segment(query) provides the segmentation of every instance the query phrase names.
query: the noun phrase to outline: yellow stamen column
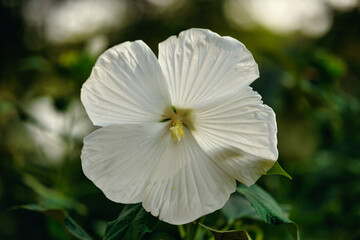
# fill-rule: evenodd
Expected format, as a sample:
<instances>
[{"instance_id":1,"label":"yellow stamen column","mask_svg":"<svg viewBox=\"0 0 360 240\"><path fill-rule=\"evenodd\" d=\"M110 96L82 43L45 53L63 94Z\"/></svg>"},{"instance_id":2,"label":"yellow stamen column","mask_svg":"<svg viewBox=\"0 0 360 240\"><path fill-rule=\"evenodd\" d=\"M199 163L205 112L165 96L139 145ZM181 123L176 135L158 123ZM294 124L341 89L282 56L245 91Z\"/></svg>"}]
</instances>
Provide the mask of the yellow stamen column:
<instances>
[{"instance_id":1,"label":"yellow stamen column","mask_svg":"<svg viewBox=\"0 0 360 240\"><path fill-rule=\"evenodd\" d=\"M183 137L184 139L184 132L182 126L183 123L178 119L177 119L173 121L173 126L169 128L171 132L172 136L172 139L179 144L182 139Z\"/></svg>"}]
</instances>

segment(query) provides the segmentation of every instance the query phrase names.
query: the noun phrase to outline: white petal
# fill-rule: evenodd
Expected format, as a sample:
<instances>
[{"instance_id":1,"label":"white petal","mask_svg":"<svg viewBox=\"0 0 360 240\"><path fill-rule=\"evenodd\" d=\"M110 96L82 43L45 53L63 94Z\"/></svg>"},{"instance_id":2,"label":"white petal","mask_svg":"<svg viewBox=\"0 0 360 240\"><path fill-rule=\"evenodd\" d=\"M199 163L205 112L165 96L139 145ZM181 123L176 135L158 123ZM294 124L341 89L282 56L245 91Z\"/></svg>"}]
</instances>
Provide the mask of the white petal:
<instances>
[{"instance_id":1,"label":"white petal","mask_svg":"<svg viewBox=\"0 0 360 240\"><path fill-rule=\"evenodd\" d=\"M84 140L84 145L81 156L83 171L88 178L93 181L96 186L100 188L109 199L116 202L127 203L134 203L142 201L142 194L145 184L153 169L166 147L163 143L167 143L163 140L165 133L168 141L169 136L167 124L161 123L153 123L155 124L132 125L128 124L124 125L112 125L104 127L87 136Z\"/></svg>"},{"instance_id":2,"label":"white petal","mask_svg":"<svg viewBox=\"0 0 360 240\"><path fill-rule=\"evenodd\" d=\"M166 107L171 104L167 86L160 66L155 56L149 47L143 41L137 41L133 42L126 42L111 48L101 55L97 61L89 78L84 84L81 91L81 99L91 120L95 125L104 126L112 124L140 123L158 121L163 118L161 115Z\"/></svg>"},{"instance_id":3,"label":"white petal","mask_svg":"<svg viewBox=\"0 0 360 240\"><path fill-rule=\"evenodd\" d=\"M160 219L171 224L182 224L190 222L204 215L221 208L227 201L231 193L235 191L236 185L236 181L210 160L196 142L189 131L185 128L185 138L178 144L172 142L161 158L156 167L151 175L144 192L144 196L143 205L146 210L151 212L155 216L159 216Z\"/></svg>"},{"instance_id":4,"label":"white petal","mask_svg":"<svg viewBox=\"0 0 360 240\"><path fill-rule=\"evenodd\" d=\"M257 65L251 54L242 43L231 37L222 37L217 34L205 29L190 29L179 34L179 37L173 36L159 44L159 61L164 74L169 86L173 105L177 107L186 108L190 108L200 102L204 102L224 95L228 95L253 82L259 75Z\"/></svg>"},{"instance_id":5,"label":"white petal","mask_svg":"<svg viewBox=\"0 0 360 240\"><path fill-rule=\"evenodd\" d=\"M272 166L278 157L276 132L277 133L275 114L271 108L262 104L261 96L249 87L244 87L237 96L231 99L222 99L222 101L215 101L211 103L207 103L195 110L194 123L195 129L193 132L194 137L204 151L228 173L239 181L247 185L251 185Z\"/></svg>"}]
</instances>

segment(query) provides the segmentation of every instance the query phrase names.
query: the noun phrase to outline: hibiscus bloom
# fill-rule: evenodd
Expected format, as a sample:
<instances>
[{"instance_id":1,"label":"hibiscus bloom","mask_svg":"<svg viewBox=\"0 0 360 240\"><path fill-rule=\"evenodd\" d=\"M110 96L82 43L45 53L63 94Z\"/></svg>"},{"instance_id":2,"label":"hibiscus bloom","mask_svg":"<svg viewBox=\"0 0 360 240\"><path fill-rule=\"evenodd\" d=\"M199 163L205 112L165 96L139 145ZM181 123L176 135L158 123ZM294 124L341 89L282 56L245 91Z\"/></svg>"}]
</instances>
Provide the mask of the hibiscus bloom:
<instances>
[{"instance_id":1,"label":"hibiscus bloom","mask_svg":"<svg viewBox=\"0 0 360 240\"><path fill-rule=\"evenodd\" d=\"M248 86L259 76L258 67L251 54L242 43L231 37L222 37L215 33L204 29L190 29L170 38L159 44L159 55L158 59L144 42L140 41L122 43L109 49L99 57L88 80L84 84L81 91L81 99L93 124L102 127L85 138L81 158L84 173L110 200L121 203L135 203L142 202L143 207L161 220L173 224L184 224L221 208L236 189L236 180L248 186L253 184L262 175L272 167L278 157L275 114L271 108L263 104L260 95Z\"/></svg>"}]
</instances>

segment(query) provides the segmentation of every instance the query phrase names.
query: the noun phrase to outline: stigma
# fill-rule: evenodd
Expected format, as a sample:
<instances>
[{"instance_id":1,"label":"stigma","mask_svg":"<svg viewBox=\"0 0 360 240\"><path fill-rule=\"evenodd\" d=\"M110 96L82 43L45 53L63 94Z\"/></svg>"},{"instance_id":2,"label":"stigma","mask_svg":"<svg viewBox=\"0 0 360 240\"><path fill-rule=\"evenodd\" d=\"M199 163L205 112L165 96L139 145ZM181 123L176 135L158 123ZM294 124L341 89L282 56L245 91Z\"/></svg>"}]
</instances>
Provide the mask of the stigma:
<instances>
[{"instance_id":1,"label":"stigma","mask_svg":"<svg viewBox=\"0 0 360 240\"><path fill-rule=\"evenodd\" d=\"M173 122L173 126L168 129L171 131L172 138L178 145L180 142L184 137L184 132L182 127L183 123L179 119L175 119Z\"/></svg>"}]
</instances>

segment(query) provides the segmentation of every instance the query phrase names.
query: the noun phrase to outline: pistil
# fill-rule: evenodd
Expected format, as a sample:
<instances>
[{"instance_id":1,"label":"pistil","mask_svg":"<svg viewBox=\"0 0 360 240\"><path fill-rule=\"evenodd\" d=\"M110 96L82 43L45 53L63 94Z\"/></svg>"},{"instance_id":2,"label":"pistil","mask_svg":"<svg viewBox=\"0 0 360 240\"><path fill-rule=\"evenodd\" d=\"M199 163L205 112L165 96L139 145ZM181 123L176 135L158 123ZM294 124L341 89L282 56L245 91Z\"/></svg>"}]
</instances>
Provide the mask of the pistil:
<instances>
[{"instance_id":1,"label":"pistil","mask_svg":"<svg viewBox=\"0 0 360 240\"><path fill-rule=\"evenodd\" d=\"M175 119L173 122L173 126L168 129L170 130L172 135L172 138L178 145L180 142L184 137L184 132L182 127L183 123L178 119Z\"/></svg>"}]
</instances>

